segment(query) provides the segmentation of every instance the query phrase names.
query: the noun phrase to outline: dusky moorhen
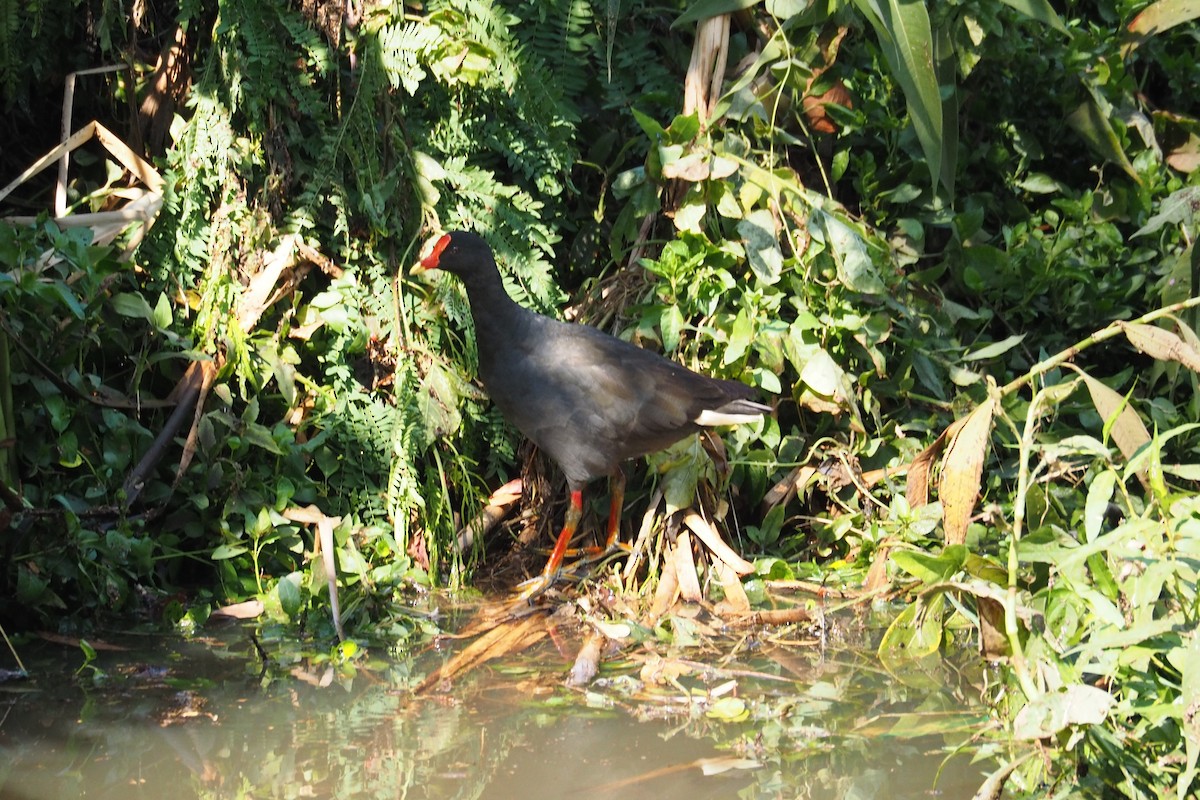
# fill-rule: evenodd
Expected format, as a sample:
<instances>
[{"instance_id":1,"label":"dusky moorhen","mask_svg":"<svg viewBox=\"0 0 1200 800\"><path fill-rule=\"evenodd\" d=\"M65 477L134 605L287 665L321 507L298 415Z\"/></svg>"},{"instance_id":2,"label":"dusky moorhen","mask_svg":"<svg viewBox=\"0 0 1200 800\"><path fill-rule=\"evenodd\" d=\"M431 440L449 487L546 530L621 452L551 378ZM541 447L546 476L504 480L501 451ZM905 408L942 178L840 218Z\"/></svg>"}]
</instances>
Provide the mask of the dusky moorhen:
<instances>
[{"instance_id":1,"label":"dusky moorhen","mask_svg":"<svg viewBox=\"0 0 1200 800\"><path fill-rule=\"evenodd\" d=\"M438 269L458 275L465 287L475 325L480 381L503 416L557 463L567 478L570 499L564 525L542 575L546 581L558 570L582 514L582 490L594 477L610 476L612 493L607 534L609 547L616 541L625 488L620 462L660 450L705 426L737 424L757 419L772 409L750 399L756 392L743 383L700 375L659 355L588 326L557 321L520 306L507 295L491 250L483 238L471 232L457 231L442 235L414 272Z\"/></svg>"}]
</instances>

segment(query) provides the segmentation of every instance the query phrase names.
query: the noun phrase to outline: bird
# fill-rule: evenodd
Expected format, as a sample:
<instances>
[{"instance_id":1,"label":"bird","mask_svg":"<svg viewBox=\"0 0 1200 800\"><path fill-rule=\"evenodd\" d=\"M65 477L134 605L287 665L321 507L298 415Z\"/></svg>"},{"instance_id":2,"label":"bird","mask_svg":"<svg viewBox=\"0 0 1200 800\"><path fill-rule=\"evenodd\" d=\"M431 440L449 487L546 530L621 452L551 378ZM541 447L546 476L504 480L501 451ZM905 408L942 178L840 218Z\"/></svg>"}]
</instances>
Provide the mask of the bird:
<instances>
[{"instance_id":1,"label":"bird","mask_svg":"<svg viewBox=\"0 0 1200 800\"><path fill-rule=\"evenodd\" d=\"M492 250L484 238L473 232L458 230L440 236L412 273L440 270L458 276L465 288L475 329L478 358L478 379L501 415L555 462L565 477L570 498L563 526L540 577L547 586L559 569L582 515L584 487L597 478L609 477L611 493L606 547L611 548L617 539L626 481L620 463L661 450L704 427L749 423L772 411L772 407L755 401L756 390L741 382L710 377L690 370L658 354L584 324L562 322L521 306L506 293Z\"/></svg>"}]
</instances>

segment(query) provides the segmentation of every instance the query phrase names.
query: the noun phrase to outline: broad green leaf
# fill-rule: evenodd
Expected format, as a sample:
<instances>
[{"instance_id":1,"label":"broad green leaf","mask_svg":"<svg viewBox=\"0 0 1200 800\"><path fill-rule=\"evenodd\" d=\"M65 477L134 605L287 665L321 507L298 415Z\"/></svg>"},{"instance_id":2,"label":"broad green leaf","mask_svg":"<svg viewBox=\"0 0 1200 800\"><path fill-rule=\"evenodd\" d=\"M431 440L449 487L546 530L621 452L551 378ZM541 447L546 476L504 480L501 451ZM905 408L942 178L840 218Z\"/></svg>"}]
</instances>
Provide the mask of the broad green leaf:
<instances>
[{"instance_id":1,"label":"broad green leaf","mask_svg":"<svg viewBox=\"0 0 1200 800\"><path fill-rule=\"evenodd\" d=\"M1017 187L1034 194L1048 194L1070 192L1070 187L1063 183L1044 173L1030 173L1028 176L1014 182Z\"/></svg>"},{"instance_id":2,"label":"broad green leaf","mask_svg":"<svg viewBox=\"0 0 1200 800\"><path fill-rule=\"evenodd\" d=\"M110 303L114 311L123 316L143 319L147 321L154 321L154 312L143 295L136 293L120 293L112 297Z\"/></svg>"},{"instance_id":3,"label":"broad green leaf","mask_svg":"<svg viewBox=\"0 0 1200 800\"><path fill-rule=\"evenodd\" d=\"M736 227L745 242L747 257L751 267L759 281L769 286L778 282L782 272L783 258L776 233L774 216L768 209L758 209L747 215Z\"/></svg>"},{"instance_id":4,"label":"broad green leaf","mask_svg":"<svg viewBox=\"0 0 1200 800\"><path fill-rule=\"evenodd\" d=\"M810 230L817 229L819 239L829 245L837 267L839 280L849 289L866 294L878 295L886 293L886 288L879 276L866 244L859 232L835 215L815 209L810 218Z\"/></svg>"},{"instance_id":5,"label":"broad green leaf","mask_svg":"<svg viewBox=\"0 0 1200 800\"><path fill-rule=\"evenodd\" d=\"M73 292L62 280L55 280L51 285L54 291L59 297L66 308L77 318L81 320L85 318L86 312Z\"/></svg>"},{"instance_id":6,"label":"broad green leaf","mask_svg":"<svg viewBox=\"0 0 1200 800\"><path fill-rule=\"evenodd\" d=\"M1013 733L1016 738L1026 740L1046 739L1053 736L1071 725L1096 725L1102 723L1115 703L1114 697L1102 689L1084 684L1077 684L1060 691L1046 693L1028 703L1017 715L1014 721Z\"/></svg>"},{"instance_id":7,"label":"broad green leaf","mask_svg":"<svg viewBox=\"0 0 1200 800\"><path fill-rule=\"evenodd\" d=\"M824 349L814 345L806 354L806 358L800 370L800 381L816 393L825 397L833 397L837 396L843 373L842 369Z\"/></svg>"},{"instance_id":8,"label":"broad green leaf","mask_svg":"<svg viewBox=\"0 0 1200 800\"><path fill-rule=\"evenodd\" d=\"M701 127L698 114L680 114L674 117L665 132L669 141L674 144L682 145L692 143L700 133Z\"/></svg>"},{"instance_id":9,"label":"broad green leaf","mask_svg":"<svg viewBox=\"0 0 1200 800\"><path fill-rule=\"evenodd\" d=\"M959 100L957 88L958 70L958 50L954 45L950 25L944 23L933 32L935 75L941 98L942 124L941 133L941 156L940 174L935 180L935 185L939 181L945 188L950 198L954 197L958 156Z\"/></svg>"},{"instance_id":10,"label":"broad green leaf","mask_svg":"<svg viewBox=\"0 0 1200 800\"><path fill-rule=\"evenodd\" d=\"M276 588L281 608L289 618L296 618L302 609L302 596L300 586L302 576L298 573L294 572L280 579Z\"/></svg>"},{"instance_id":11,"label":"broad green leaf","mask_svg":"<svg viewBox=\"0 0 1200 800\"><path fill-rule=\"evenodd\" d=\"M750 8L758 4L761 0L699 0L699 2L691 3L687 8L671 25L672 30L689 23L702 20L716 16Z\"/></svg>"},{"instance_id":12,"label":"broad green leaf","mask_svg":"<svg viewBox=\"0 0 1200 800\"><path fill-rule=\"evenodd\" d=\"M1064 33L1069 33L1067 28L1060 17L1047 0L1001 0L1006 4L1028 17L1049 26L1055 30Z\"/></svg>"},{"instance_id":13,"label":"broad green leaf","mask_svg":"<svg viewBox=\"0 0 1200 800\"><path fill-rule=\"evenodd\" d=\"M1102 107L1094 92L1089 90L1089 95L1067 118L1068 125L1079 134L1094 152L1106 160L1118 165L1137 182L1141 184L1141 178L1126 155L1112 126L1109 115Z\"/></svg>"},{"instance_id":14,"label":"broad green leaf","mask_svg":"<svg viewBox=\"0 0 1200 800\"><path fill-rule=\"evenodd\" d=\"M934 46L928 13L922 0L854 0L874 28L894 77L903 89L908 110L927 162L932 186L942 183L942 158L944 129L941 96L933 60Z\"/></svg>"},{"instance_id":15,"label":"broad green leaf","mask_svg":"<svg viewBox=\"0 0 1200 800\"><path fill-rule=\"evenodd\" d=\"M211 556L212 560L223 560L230 559L248 552L247 548L241 545L225 544L217 547L213 552Z\"/></svg>"},{"instance_id":16,"label":"broad green leaf","mask_svg":"<svg viewBox=\"0 0 1200 800\"><path fill-rule=\"evenodd\" d=\"M1200 636L1193 632L1186 650L1182 646L1174 649L1169 657L1181 674L1180 689L1180 696L1176 704L1179 709L1195 709L1200 707ZM1200 757L1200 715L1192 714L1184 721L1184 738L1186 757L1186 767L1178 783L1177 800L1184 800L1189 796L1189 789L1196 779Z\"/></svg>"},{"instance_id":17,"label":"broad green leaf","mask_svg":"<svg viewBox=\"0 0 1200 800\"><path fill-rule=\"evenodd\" d=\"M681 332L685 325L685 320L677 304L662 306L659 318L659 323L664 351L672 354L678 348Z\"/></svg>"},{"instance_id":18,"label":"broad green leaf","mask_svg":"<svg viewBox=\"0 0 1200 800\"><path fill-rule=\"evenodd\" d=\"M173 316L170 302L165 293L160 293L152 314L151 322L157 328L161 330L169 328L172 322Z\"/></svg>"},{"instance_id":19,"label":"broad green leaf","mask_svg":"<svg viewBox=\"0 0 1200 800\"><path fill-rule=\"evenodd\" d=\"M936 556L913 550L894 550L891 557L895 565L927 584L931 584L948 580L962 568L967 552L964 546L950 546L941 554Z\"/></svg>"},{"instance_id":20,"label":"broad green leaf","mask_svg":"<svg viewBox=\"0 0 1200 800\"><path fill-rule=\"evenodd\" d=\"M270 430L261 424L252 422L246 424L241 433L246 442L276 455L284 455L279 444L272 435Z\"/></svg>"},{"instance_id":21,"label":"broad green leaf","mask_svg":"<svg viewBox=\"0 0 1200 800\"><path fill-rule=\"evenodd\" d=\"M690 507L694 501L696 489L699 482L701 459L707 460L697 437L691 437L652 457L651 464L664 474L661 485L668 516L681 509Z\"/></svg>"},{"instance_id":22,"label":"broad green leaf","mask_svg":"<svg viewBox=\"0 0 1200 800\"><path fill-rule=\"evenodd\" d=\"M1158 212L1132 235L1141 236L1155 233L1166 225L1182 225L1194 231L1197 209L1200 209L1200 186L1186 186L1172 193L1159 204Z\"/></svg>"},{"instance_id":23,"label":"broad green leaf","mask_svg":"<svg viewBox=\"0 0 1200 800\"><path fill-rule=\"evenodd\" d=\"M677 230L697 234L701 234L701 226L707 211L707 207L701 196L691 197L689 197L674 213L672 220Z\"/></svg>"},{"instance_id":24,"label":"broad green leaf","mask_svg":"<svg viewBox=\"0 0 1200 800\"><path fill-rule=\"evenodd\" d=\"M1025 337L1025 333L1008 337L1004 340L987 345L962 357L964 361L973 361L990 359L1007 352L1022 342Z\"/></svg>"},{"instance_id":25,"label":"broad green leaf","mask_svg":"<svg viewBox=\"0 0 1200 800\"><path fill-rule=\"evenodd\" d=\"M642 112L635 108L630 108L635 120L652 142L658 142L665 136L666 132L662 125L654 118Z\"/></svg>"},{"instance_id":26,"label":"broad green leaf","mask_svg":"<svg viewBox=\"0 0 1200 800\"><path fill-rule=\"evenodd\" d=\"M460 394L458 381L444 368L434 361L421 381L421 388L417 395L417 403L424 425L424 442L427 446L443 435L455 433L461 425L461 415L459 411L459 402Z\"/></svg>"},{"instance_id":27,"label":"broad green leaf","mask_svg":"<svg viewBox=\"0 0 1200 800\"><path fill-rule=\"evenodd\" d=\"M899 671L905 663L937 652L942 642L945 595L939 592L924 599L920 599L907 607L893 622L885 633L878 648L878 654L885 667L894 672Z\"/></svg>"},{"instance_id":28,"label":"broad green leaf","mask_svg":"<svg viewBox=\"0 0 1200 800\"><path fill-rule=\"evenodd\" d=\"M780 378L778 374L769 370L760 368L756 368L751 371L753 379L753 383L765 391L773 394L777 394L781 393L782 389Z\"/></svg>"},{"instance_id":29,"label":"broad green leaf","mask_svg":"<svg viewBox=\"0 0 1200 800\"><path fill-rule=\"evenodd\" d=\"M753 321L743 308L736 316L727 346L722 359L722 364L730 364L741 358L749 347L754 334L754 328Z\"/></svg>"},{"instance_id":30,"label":"broad green leaf","mask_svg":"<svg viewBox=\"0 0 1200 800\"><path fill-rule=\"evenodd\" d=\"M710 705L706 713L707 717L727 722L740 722L748 718L750 712L745 700L737 697L726 696L720 698Z\"/></svg>"}]
</instances>

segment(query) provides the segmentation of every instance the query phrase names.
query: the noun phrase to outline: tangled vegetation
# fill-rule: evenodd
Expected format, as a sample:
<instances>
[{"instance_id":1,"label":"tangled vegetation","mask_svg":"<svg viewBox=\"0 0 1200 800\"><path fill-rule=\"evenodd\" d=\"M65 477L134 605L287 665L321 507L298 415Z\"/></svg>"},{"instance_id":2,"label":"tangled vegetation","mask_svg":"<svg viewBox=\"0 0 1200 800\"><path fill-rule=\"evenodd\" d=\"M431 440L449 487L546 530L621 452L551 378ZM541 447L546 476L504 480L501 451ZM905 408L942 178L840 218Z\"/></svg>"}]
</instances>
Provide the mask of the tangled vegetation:
<instances>
[{"instance_id":1,"label":"tangled vegetation","mask_svg":"<svg viewBox=\"0 0 1200 800\"><path fill-rule=\"evenodd\" d=\"M519 441L472 384L474 354L465 302L455 286L416 283L406 274L433 230L472 227L490 240L517 300L551 314L574 298L573 313L708 372L752 383L778 408L773 420L727 436L742 555L756 560L751 596L769 579L818 577L908 602L880 643L880 661L901 680L912 681L955 640L1007 665L990 694L997 723L977 745L1000 764L993 779L1021 797L1194 797L1200 784L1200 646L1196 584L1200 544L1196 211L1200 206L1200 69L1192 5L1182 0L1075 2L965 0L929 5L874 0L643 2L468 0L415 6L186 0L168 12L116 14L112 3L0 3L0 80L7 142L20 130L57 132L57 88L65 72L113 62L76 100L76 120L95 117L146 154L162 174L162 207L151 225L102 240L49 219L54 180L48 171L5 190L3 213L37 217L0 226L0 482L3 503L0 619L78 620L117 610L192 625L221 603L260 597L271 615L330 639L328 578L313 542L334 550L346 626L401 639L421 627L405 611L405 596L429 586L462 583L485 551L461 546L460 530L497 486L520 473ZM126 172L90 150L74 158L67 199L71 213L118 209L129 195ZM703 456L688 452L655 462L667 483L694 495ZM3 151L6 182L53 145L53 132Z\"/></svg>"}]
</instances>

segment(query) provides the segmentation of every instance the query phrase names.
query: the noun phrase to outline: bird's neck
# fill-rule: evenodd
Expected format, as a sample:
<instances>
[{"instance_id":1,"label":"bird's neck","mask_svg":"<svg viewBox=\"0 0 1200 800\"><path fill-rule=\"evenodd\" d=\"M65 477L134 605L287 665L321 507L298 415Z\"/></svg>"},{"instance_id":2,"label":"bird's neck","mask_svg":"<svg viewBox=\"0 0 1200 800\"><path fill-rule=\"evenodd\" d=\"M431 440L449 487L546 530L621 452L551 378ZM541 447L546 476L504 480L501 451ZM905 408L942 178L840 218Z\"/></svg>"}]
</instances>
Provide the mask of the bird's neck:
<instances>
[{"instance_id":1,"label":"bird's neck","mask_svg":"<svg viewBox=\"0 0 1200 800\"><path fill-rule=\"evenodd\" d=\"M476 330L477 345L482 352L511 336L521 328L527 316L532 313L515 302L508 294L498 271L492 271L485 274L473 275L470 280L464 282Z\"/></svg>"}]
</instances>

